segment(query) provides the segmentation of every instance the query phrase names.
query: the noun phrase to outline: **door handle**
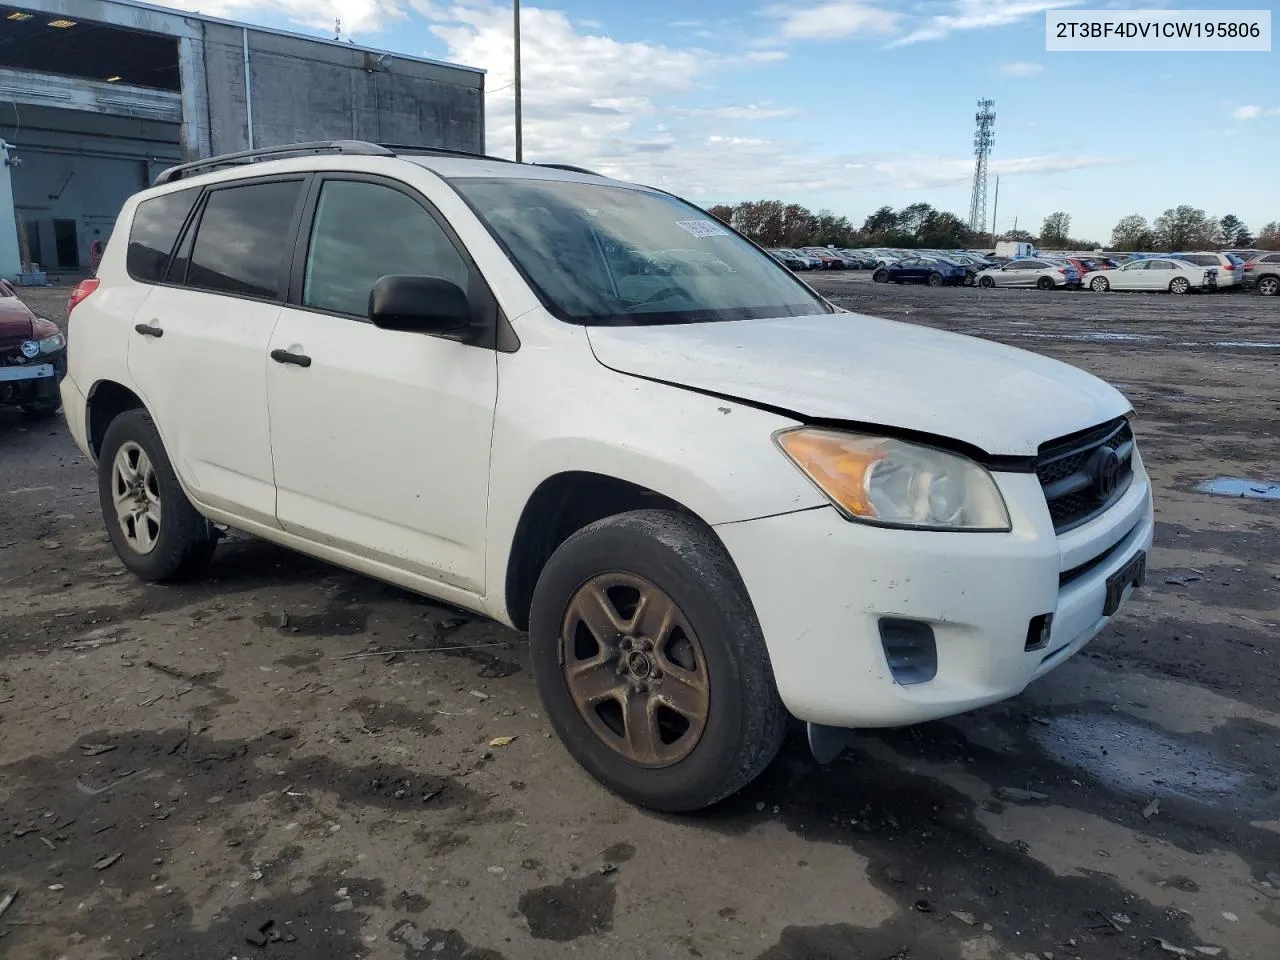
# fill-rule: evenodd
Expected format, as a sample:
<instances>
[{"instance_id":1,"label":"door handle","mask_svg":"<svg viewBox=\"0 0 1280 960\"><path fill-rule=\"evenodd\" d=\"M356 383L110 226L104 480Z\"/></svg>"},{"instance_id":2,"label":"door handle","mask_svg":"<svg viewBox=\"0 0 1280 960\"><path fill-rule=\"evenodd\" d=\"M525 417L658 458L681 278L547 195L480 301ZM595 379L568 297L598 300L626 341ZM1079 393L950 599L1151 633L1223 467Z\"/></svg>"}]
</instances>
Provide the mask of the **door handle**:
<instances>
[{"instance_id":1,"label":"door handle","mask_svg":"<svg viewBox=\"0 0 1280 960\"><path fill-rule=\"evenodd\" d=\"M163 336L163 329L153 325L140 323L135 326L135 331L142 335L158 338Z\"/></svg>"},{"instance_id":2,"label":"door handle","mask_svg":"<svg viewBox=\"0 0 1280 960\"><path fill-rule=\"evenodd\" d=\"M276 349L271 351L270 355L273 360L279 363L286 364L291 364L306 368L310 366L312 361L310 357L306 355L293 353L282 349Z\"/></svg>"}]
</instances>

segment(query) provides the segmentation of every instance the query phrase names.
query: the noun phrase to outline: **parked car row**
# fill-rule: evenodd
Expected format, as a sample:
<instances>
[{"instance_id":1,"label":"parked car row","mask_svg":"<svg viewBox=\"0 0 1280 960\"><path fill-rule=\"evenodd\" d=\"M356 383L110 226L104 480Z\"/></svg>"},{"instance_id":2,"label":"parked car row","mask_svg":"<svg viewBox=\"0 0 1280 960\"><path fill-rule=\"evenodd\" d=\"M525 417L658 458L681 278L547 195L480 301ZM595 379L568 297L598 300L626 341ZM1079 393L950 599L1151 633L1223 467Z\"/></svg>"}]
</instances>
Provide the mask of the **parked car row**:
<instances>
[{"instance_id":1,"label":"parked car row","mask_svg":"<svg viewBox=\"0 0 1280 960\"><path fill-rule=\"evenodd\" d=\"M1041 289L1072 288L1102 292L1126 290L1166 291L1174 293L1211 292L1239 287L1256 289L1259 294L1269 296L1280 295L1280 253L1258 252L1247 262L1232 252L1195 252L1160 254L1132 254L1123 258L1070 254L1044 254L1033 256L997 257L969 251L918 251L881 250L868 252L883 256L872 277L875 282L921 282L932 286L955 285L977 285L985 288L1034 286Z\"/></svg>"}]
</instances>

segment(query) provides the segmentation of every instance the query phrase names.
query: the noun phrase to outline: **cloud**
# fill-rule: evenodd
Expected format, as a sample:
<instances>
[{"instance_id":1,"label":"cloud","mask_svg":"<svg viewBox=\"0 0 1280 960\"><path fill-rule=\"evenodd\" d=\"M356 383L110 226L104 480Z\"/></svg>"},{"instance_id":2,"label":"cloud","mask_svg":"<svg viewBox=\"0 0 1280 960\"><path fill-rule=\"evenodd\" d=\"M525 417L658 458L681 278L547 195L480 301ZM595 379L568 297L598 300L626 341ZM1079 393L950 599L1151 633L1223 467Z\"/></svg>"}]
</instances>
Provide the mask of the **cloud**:
<instances>
[{"instance_id":1,"label":"cloud","mask_svg":"<svg viewBox=\"0 0 1280 960\"><path fill-rule=\"evenodd\" d=\"M890 34L897 28L901 14L858 0L823 0L814 4L803 2L766 8L765 14L781 20L780 31L783 36L790 39L813 39L828 40L868 34Z\"/></svg>"},{"instance_id":2,"label":"cloud","mask_svg":"<svg viewBox=\"0 0 1280 960\"><path fill-rule=\"evenodd\" d=\"M781 52L762 48L742 54L712 52L677 38L665 44L617 40L601 29L525 0L522 11L524 147L528 160L573 163L620 179L654 185L698 201L749 197L818 198L834 207L845 204L856 191L873 197L891 189L925 189L968 184L973 162L967 151L956 155L889 151L848 154L776 134L770 124L801 113L796 107L772 101L733 103L731 72L777 59ZM511 157L514 145L511 6L508 0L334 0L342 10L344 32L418 15L446 48L447 59L486 69L487 151ZM264 11L330 28L335 5L327 0L182 0L209 12L216 3L222 13L263 15ZM1006 175L1052 173L1109 163L1103 157L1068 155L1012 158L993 161L991 170ZM874 9L869 4L831 3L845 11Z\"/></svg>"},{"instance_id":3,"label":"cloud","mask_svg":"<svg viewBox=\"0 0 1280 960\"><path fill-rule=\"evenodd\" d=\"M767 63L784 61L788 59L788 52L780 50L771 49L769 50L762 50L750 51L745 55L748 60L758 63Z\"/></svg>"},{"instance_id":4,"label":"cloud","mask_svg":"<svg viewBox=\"0 0 1280 960\"><path fill-rule=\"evenodd\" d=\"M920 26L892 42L890 46L903 46L919 42L942 39L954 32L1005 26L1040 15L1050 10L1079 6L1084 0L949 0L949 12L930 17Z\"/></svg>"},{"instance_id":5,"label":"cloud","mask_svg":"<svg viewBox=\"0 0 1280 960\"><path fill-rule=\"evenodd\" d=\"M1261 118L1267 116L1276 116L1280 115L1280 107L1266 108L1255 105L1243 105L1231 110L1231 116L1238 121L1247 121Z\"/></svg>"},{"instance_id":6,"label":"cloud","mask_svg":"<svg viewBox=\"0 0 1280 960\"><path fill-rule=\"evenodd\" d=\"M1042 64L1031 62L1014 62L1005 64L1000 67L1001 72L1007 75L1015 77L1027 77L1041 72L1045 69Z\"/></svg>"},{"instance_id":7,"label":"cloud","mask_svg":"<svg viewBox=\"0 0 1280 960\"><path fill-rule=\"evenodd\" d=\"M688 116L709 116L732 120L748 120L757 121L797 116L801 112L798 108L774 106L770 104L758 104L735 105L709 108L692 108L682 111Z\"/></svg>"}]
</instances>

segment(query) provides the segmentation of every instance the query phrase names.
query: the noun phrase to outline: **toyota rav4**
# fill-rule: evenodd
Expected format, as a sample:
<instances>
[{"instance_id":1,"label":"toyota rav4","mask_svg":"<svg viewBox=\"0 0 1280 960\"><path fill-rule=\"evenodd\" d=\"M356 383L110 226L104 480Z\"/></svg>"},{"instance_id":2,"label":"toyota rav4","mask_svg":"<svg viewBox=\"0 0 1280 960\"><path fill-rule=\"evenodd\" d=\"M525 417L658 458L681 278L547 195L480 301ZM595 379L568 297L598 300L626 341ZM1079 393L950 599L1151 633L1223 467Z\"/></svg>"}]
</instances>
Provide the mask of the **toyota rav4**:
<instances>
[{"instance_id":1,"label":"toyota rav4","mask_svg":"<svg viewBox=\"0 0 1280 960\"><path fill-rule=\"evenodd\" d=\"M192 577L209 561L222 528L240 530L527 630L536 682L550 721L572 755L598 780L634 802L667 811L701 808L743 787L775 757L788 714L807 723L816 754L831 754L843 729L915 724L1009 698L1080 650L1141 584L1153 527L1151 492L1121 393L1090 375L1053 360L986 341L841 311L744 238L674 195L573 169L338 141L265 150L175 167L125 204L97 274L72 296L70 369L60 388L70 432L96 463L105 525L122 563L147 581Z\"/></svg>"}]
</instances>

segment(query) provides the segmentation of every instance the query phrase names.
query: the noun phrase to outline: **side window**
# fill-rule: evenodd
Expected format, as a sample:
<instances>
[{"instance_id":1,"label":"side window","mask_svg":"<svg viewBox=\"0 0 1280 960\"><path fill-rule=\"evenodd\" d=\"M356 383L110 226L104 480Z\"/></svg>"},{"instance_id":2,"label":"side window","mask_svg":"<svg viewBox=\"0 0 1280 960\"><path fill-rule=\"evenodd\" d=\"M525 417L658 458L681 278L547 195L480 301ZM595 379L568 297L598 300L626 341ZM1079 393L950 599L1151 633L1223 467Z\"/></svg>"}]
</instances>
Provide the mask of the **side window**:
<instances>
[{"instance_id":1,"label":"side window","mask_svg":"<svg viewBox=\"0 0 1280 960\"><path fill-rule=\"evenodd\" d=\"M1280 254L1272 254L1263 258L1261 262L1271 263L1276 264L1280 264Z\"/></svg>"},{"instance_id":2,"label":"side window","mask_svg":"<svg viewBox=\"0 0 1280 960\"><path fill-rule=\"evenodd\" d=\"M126 268L130 277L142 283L157 283L163 280L167 263L178 235L200 192L198 189L187 189L161 195L141 202L138 206L131 225L126 256Z\"/></svg>"},{"instance_id":3,"label":"side window","mask_svg":"<svg viewBox=\"0 0 1280 960\"><path fill-rule=\"evenodd\" d=\"M377 279L389 275L421 275L449 280L466 290L469 268L437 221L412 197L387 186L367 182L332 180L323 184L317 205L306 265L302 301L304 306L363 317L367 316L370 294Z\"/></svg>"},{"instance_id":4,"label":"side window","mask_svg":"<svg viewBox=\"0 0 1280 960\"><path fill-rule=\"evenodd\" d=\"M1135 261L1125 266L1123 269L1129 271L1137 271L1149 269L1150 261L1146 260L1141 260L1139 261Z\"/></svg>"},{"instance_id":5,"label":"side window","mask_svg":"<svg viewBox=\"0 0 1280 960\"><path fill-rule=\"evenodd\" d=\"M1172 262L1160 260L1161 261L1149 261L1149 265L1148 269L1153 270L1162 270L1171 271L1176 269Z\"/></svg>"},{"instance_id":6,"label":"side window","mask_svg":"<svg viewBox=\"0 0 1280 960\"><path fill-rule=\"evenodd\" d=\"M218 189L210 193L200 218L185 285L213 292L267 299L280 299L284 288L282 277L287 251L291 249L290 227L303 180L255 183Z\"/></svg>"}]
</instances>

